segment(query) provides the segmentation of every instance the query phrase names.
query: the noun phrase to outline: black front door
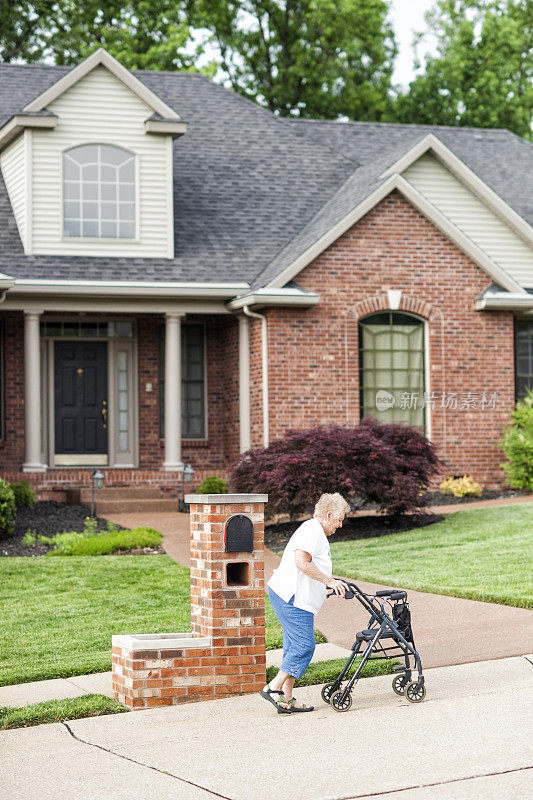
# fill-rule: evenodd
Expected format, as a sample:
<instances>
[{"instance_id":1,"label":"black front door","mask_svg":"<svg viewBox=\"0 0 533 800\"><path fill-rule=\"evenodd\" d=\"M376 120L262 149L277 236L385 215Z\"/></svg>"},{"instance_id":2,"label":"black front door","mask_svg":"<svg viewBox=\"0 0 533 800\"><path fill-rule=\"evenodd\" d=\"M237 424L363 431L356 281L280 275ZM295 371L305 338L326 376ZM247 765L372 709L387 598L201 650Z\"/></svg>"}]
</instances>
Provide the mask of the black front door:
<instances>
[{"instance_id":1,"label":"black front door","mask_svg":"<svg viewBox=\"0 0 533 800\"><path fill-rule=\"evenodd\" d=\"M107 454L107 342L72 341L55 341L55 455L98 455Z\"/></svg>"}]
</instances>

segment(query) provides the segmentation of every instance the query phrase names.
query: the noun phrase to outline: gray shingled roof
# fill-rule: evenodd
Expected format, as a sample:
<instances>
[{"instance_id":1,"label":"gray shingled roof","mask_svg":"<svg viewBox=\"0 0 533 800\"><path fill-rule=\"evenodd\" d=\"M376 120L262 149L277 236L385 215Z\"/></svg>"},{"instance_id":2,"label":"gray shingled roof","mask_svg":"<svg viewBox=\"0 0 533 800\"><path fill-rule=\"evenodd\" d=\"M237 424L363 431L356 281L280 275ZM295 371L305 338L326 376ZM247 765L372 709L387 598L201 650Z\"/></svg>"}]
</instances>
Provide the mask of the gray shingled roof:
<instances>
[{"instance_id":1,"label":"gray shingled roof","mask_svg":"<svg viewBox=\"0 0 533 800\"><path fill-rule=\"evenodd\" d=\"M527 189L527 160L533 161L533 146L508 132L431 127L284 120L197 74L136 71L135 75L189 123L187 134L174 143L175 259L50 256L25 256L4 185L0 177L0 271L19 278L225 282L247 281L255 286L263 285L369 193L379 184L379 174L428 132L433 132L520 214L533 224L533 188ZM0 126L70 70L63 67L0 64Z\"/></svg>"}]
</instances>

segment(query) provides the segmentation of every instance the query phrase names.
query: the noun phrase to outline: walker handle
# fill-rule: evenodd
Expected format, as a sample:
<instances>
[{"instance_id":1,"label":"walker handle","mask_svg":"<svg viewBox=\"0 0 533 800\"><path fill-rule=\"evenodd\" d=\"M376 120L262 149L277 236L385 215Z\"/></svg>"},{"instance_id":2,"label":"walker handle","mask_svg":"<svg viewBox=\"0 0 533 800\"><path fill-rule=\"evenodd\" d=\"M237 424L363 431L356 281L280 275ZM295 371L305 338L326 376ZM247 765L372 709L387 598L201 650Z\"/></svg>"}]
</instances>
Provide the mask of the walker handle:
<instances>
[{"instance_id":1,"label":"walker handle","mask_svg":"<svg viewBox=\"0 0 533 800\"><path fill-rule=\"evenodd\" d=\"M350 589L352 588L347 588L344 595L344 599L352 599L355 597L355 593ZM336 594L335 590L331 590L326 594L326 599ZM350 584L342 578L335 578L335 580L342 580L344 584L350 587Z\"/></svg>"}]
</instances>

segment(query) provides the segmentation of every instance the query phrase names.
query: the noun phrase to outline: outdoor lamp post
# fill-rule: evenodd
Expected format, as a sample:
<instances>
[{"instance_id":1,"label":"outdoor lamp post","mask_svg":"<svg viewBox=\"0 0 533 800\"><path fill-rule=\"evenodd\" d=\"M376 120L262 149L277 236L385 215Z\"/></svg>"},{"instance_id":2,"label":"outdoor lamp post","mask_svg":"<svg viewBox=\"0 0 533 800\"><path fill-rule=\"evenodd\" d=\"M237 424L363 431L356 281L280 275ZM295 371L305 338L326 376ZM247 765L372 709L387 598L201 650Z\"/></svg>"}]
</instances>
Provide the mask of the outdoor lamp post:
<instances>
[{"instance_id":1,"label":"outdoor lamp post","mask_svg":"<svg viewBox=\"0 0 533 800\"><path fill-rule=\"evenodd\" d=\"M182 477L181 496L179 502L179 512L188 512L189 510L188 505L186 504L184 499L185 495L185 485L190 484L195 473L195 471L190 464L184 464L182 472Z\"/></svg>"},{"instance_id":2,"label":"outdoor lamp post","mask_svg":"<svg viewBox=\"0 0 533 800\"><path fill-rule=\"evenodd\" d=\"M102 472L95 468L92 473L92 481L91 504L91 517L94 517L95 513L95 489L99 491L102 487L104 482L104 476Z\"/></svg>"}]
</instances>

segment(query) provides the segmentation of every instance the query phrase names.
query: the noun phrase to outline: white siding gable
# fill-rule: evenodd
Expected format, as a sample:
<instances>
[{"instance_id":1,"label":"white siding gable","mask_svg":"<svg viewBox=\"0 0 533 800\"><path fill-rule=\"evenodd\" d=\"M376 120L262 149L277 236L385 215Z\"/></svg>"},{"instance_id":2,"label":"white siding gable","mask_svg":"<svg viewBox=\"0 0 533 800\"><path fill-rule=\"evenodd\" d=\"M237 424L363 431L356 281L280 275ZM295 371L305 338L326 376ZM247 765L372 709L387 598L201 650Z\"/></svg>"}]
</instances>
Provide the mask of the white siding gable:
<instances>
[{"instance_id":1,"label":"white siding gable","mask_svg":"<svg viewBox=\"0 0 533 800\"><path fill-rule=\"evenodd\" d=\"M520 284L525 287L533 287L533 249L529 244L440 162L432 156L425 154L402 173L403 177L495 262Z\"/></svg>"},{"instance_id":2,"label":"white siding gable","mask_svg":"<svg viewBox=\"0 0 533 800\"><path fill-rule=\"evenodd\" d=\"M26 200L29 192L28 177L26 169L27 159L26 153L27 149L27 143L31 138L31 132L27 131L22 134L0 154L0 165L15 218L21 240L26 252Z\"/></svg>"},{"instance_id":3,"label":"white siding gable","mask_svg":"<svg viewBox=\"0 0 533 800\"><path fill-rule=\"evenodd\" d=\"M103 66L95 69L47 106L59 119L54 131L33 131L32 156L33 190L32 219L32 252L36 254L62 254L98 256L173 257L172 152L172 136L149 134L144 131L144 121L154 113L150 107ZM136 156L136 240L63 238L62 180L63 151L79 145L92 143L108 144L124 148Z\"/></svg>"}]
</instances>

